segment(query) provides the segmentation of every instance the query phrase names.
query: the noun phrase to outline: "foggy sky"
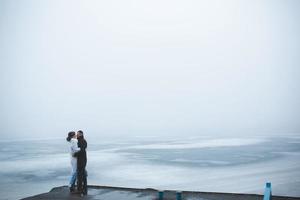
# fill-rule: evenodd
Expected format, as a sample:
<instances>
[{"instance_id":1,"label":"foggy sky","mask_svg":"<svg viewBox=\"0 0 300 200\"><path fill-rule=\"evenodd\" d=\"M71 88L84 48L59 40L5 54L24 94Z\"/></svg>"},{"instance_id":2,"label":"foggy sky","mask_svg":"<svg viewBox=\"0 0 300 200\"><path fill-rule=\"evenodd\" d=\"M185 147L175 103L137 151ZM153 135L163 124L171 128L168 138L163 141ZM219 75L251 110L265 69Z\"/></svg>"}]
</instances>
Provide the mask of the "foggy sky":
<instances>
[{"instance_id":1,"label":"foggy sky","mask_svg":"<svg viewBox=\"0 0 300 200\"><path fill-rule=\"evenodd\" d=\"M81 129L91 136L148 136L167 135L171 136L214 135L279 135L300 133L299 119L300 63L300 1L294 0L242 0L209 0L205 1L191 0L159 0L143 1L139 0L79 1L54 0L38 1L12 1L0 0L0 84L1 93L0 116L1 138L35 138L64 137L68 131Z\"/></svg>"}]
</instances>

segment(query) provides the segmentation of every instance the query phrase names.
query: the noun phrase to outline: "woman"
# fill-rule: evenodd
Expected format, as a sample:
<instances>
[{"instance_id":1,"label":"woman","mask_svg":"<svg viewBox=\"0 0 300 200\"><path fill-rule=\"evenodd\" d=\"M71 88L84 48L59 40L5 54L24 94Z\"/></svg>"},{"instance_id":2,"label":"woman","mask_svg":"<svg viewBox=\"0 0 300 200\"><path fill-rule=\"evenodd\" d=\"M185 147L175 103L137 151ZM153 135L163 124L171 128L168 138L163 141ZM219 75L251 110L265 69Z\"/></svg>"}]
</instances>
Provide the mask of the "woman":
<instances>
[{"instance_id":1,"label":"woman","mask_svg":"<svg viewBox=\"0 0 300 200\"><path fill-rule=\"evenodd\" d=\"M87 159L86 152L87 144L86 140L84 138L83 131L79 130L77 133L78 142L78 146L79 146L81 150L79 152L75 153L75 155L77 158L77 186L78 192L79 192L84 195L87 195L87 173L85 167L86 169Z\"/></svg>"},{"instance_id":2,"label":"woman","mask_svg":"<svg viewBox=\"0 0 300 200\"><path fill-rule=\"evenodd\" d=\"M69 183L69 186L70 192L73 192L75 187L75 183L77 175L77 157L74 156L76 152L79 152L80 150L79 146L78 148L78 143L76 133L73 131L72 131L68 133L68 137L66 139L70 144L71 163L71 175Z\"/></svg>"}]
</instances>

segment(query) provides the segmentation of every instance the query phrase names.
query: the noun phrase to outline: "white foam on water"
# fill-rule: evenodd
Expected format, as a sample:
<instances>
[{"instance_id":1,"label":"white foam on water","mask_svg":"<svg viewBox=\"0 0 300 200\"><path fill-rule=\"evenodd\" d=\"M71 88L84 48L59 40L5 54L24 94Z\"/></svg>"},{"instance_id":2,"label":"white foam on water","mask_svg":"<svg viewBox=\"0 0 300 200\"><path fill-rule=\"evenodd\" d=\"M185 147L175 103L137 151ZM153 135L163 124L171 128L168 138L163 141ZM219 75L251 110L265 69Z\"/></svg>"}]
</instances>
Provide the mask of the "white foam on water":
<instances>
[{"instance_id":1,"label":"white foam on water","mask_svg":"<svg viewBox=\"0 0 300 200\"><path fill-rule=\"evenodd\" d=\"M190 163L205 163L219 165L227 165L231 163L226 161L212 160L193 160L187 159L180 158L176 159L170 160L175 162Z\"/></svg>"},{"instance_id":2,"label":"white foam on water","mask_svg":"<svg viewBox=\"0 0 300 200\"><path fill-rule=\"evenodd\" d=\"M209 191L222 192L255 193L262 194L264 190L264 186L266 182L271 181L273 185L273 193L277 195L285 195L300 196L300 192L296 190L290 192L289 188L296 185L300 186L298 179L300 176L300 156L291 156L264 162L227 167L201 167L201 168L182 166L177 166L158 164L143 162L130 162L130 160L121 160L113 166L102 166L99 174L94 177L90 177L91 181L96 183L130 187L147 188L183 190Z\"/></svg>"},{"instance_id":3,"label":"white foam on water","mask_svg":"<svg viewBox=\"0 0 300 200\"><path fill-rule=\"evenodd\" d=\"M251 145L261 143L266 141L266 139L258 139L250 138L246 139L238 138L232 138L228 139L206 139L202 141L193 142L189 141L190 142L174 143L165 143L155 144L141 145L137 145L129 147L129 148L134 149L188 149L203 148L207 148L212 147L210 148L219 147L229 147L240 146Z\"/></svg>"},{"instance_id":4,"label":"white foam on water","mask_svg":"<svg viewBox=\"0 0 300 200\"><path fill-rule=\"evenodd\" d=\"M16 173L16 174L20 171L43 171L57 169L62 168L62 166L68 166L70 165L70 161L69 154L53 154L55 155L41 156L31 158L23 159L22 158L14 160L5 160L0 162L2 167L1 170L2 173Z\"/></svg>"}]
</instances>

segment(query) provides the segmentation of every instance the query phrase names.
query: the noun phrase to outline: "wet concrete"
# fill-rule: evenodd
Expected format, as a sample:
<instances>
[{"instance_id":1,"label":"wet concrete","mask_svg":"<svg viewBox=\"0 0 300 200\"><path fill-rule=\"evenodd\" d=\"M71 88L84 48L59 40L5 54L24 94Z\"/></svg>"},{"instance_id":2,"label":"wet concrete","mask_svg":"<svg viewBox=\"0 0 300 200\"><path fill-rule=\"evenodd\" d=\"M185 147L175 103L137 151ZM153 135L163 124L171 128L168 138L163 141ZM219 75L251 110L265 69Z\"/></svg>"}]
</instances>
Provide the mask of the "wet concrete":
<instances>
[{"instance_id":1,"label":"wet concrete","mask_svg":"<svg viewBox=\"0 0 300 200\"><path fill-rule=\"evenodd\" d=\"M62 186L54 188L49 192L30 197L25 198L22 200L44 200L48 199L55 200L80 200L78 199L87 200L158 200L158 191L154 189L147 189L125 188L118 187L100 186L88 186L88 195L82 196L79 194L71 194L69 191L67 186ZM202 192L182 191L182 199L185 200L263 200L263 195L247 194L221 193L207 192ZM168 190L164 192L164 200L176 200L176 191ZM300 198L292 197L287 197L273 196L271 200L300 200Z\"/></svg>"}]
</instances>

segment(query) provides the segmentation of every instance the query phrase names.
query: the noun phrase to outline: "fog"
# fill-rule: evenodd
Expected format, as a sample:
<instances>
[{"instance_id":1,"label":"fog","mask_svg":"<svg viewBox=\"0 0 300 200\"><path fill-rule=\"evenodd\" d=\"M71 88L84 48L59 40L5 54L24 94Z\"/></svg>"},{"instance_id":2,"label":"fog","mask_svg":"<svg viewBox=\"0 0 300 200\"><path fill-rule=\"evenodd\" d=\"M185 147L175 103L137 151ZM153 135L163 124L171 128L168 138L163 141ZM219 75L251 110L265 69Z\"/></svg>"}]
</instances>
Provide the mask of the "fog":
<instances>
[{"instance_id":1,"label":"fog","mask_svg":"<svg viewBox=\"0 0 300 200\"><path fill-rule=\"evenodd\" d=\"M114 0L106 1L63 1L59 0L33 1L12 1L0 0L0 117L1 139L43 138L64 137L68 131L81 129L91 137L125 137L134 136L147 137L158 136L181 137L211 135L215 136L240 135L300 135L299 81L300 65L300 1L284 0L247 0L243 1L233 0L224 1L220 0L201 1L193 0L179 1L175 0L129 1Z\"/></svg>"}]
</instances>

